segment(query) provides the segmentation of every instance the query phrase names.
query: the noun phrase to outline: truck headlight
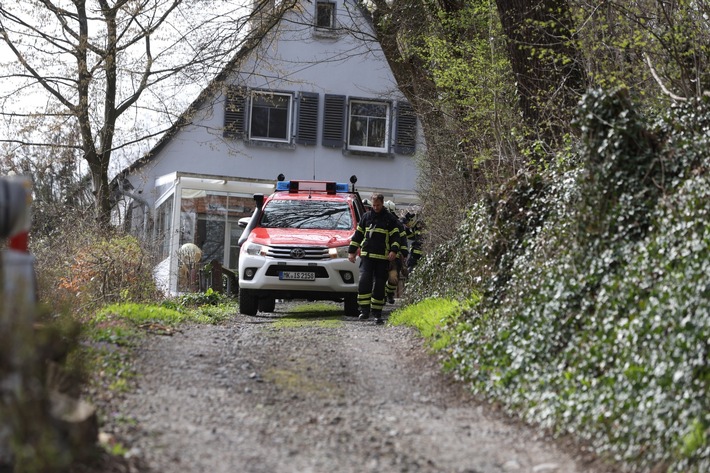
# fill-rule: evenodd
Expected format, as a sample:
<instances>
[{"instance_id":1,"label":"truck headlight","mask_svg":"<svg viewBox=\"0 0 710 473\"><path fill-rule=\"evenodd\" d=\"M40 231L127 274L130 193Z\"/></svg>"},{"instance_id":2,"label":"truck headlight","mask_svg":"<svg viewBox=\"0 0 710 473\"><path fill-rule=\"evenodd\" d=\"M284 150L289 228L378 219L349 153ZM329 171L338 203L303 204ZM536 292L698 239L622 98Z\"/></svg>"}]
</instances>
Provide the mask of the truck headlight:
<instances>
[{"instance_id":1,"label":"truck headlight","mask_svg":"<svg viewBox=\"0 0 710 473\"><path fill-rule=\"evenodd\" d=\"M245 250L246 254L251 255L259 255L264 256L269 252L269 247L262 245L251 243L247 243Z\"/></svg>"},{"instance_id":2,"label":"truck headlight","mask_svg":"<svg viewBox=\"0 0 710 473\"><path fill-rule=\"evenodd\" d=\"M348 256L348 250L349 246L340 246L342 247L337 247L329 248L329 254L330 258L347 258Z\"/></svg>"}]
</instances>

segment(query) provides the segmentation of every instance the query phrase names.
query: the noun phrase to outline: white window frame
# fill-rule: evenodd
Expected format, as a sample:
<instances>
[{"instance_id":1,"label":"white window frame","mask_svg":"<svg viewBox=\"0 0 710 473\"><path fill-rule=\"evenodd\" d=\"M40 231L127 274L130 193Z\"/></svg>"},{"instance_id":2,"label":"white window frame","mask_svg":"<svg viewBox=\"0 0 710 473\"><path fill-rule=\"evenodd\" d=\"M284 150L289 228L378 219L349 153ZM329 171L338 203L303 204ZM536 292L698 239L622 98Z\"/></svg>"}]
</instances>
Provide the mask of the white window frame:
<instances>
[{"instance_id":1,"label":"white window frame","mask_svg":"<svg viewBox=\"0 0 710 473\"><path fill-rule=\"evenodd\" d=\"M248 132L249 141L259 141L285 143L290 143L291 141L293 117L293 104L294 106L293 94L281 92L265 91L254 90L250 92L249 109ZM261 96L275 96L284 97L288 99L286 125L286 135L284 138L263 136L254 136L252 128L253 124L254 110L256 99Z\"/></svg>"},{"instance_id":2,"label":"white window frame","mask_svg":"<svg viewBox=\"0 0 710 473\"><path fill-rule=\"evenodd\" d=\"M329 1L316 1L315 4L314 25L316 29L326 31L330 30L335 29L336 25L336 6L335 2ZM330 6L331 10L330 20L330 24L326 26L320 25L318 24L319 16L319 6L326 5Z\"/></svg>"},{"instance_id":3,"label":"white window frame","mask_svg":"<svg viewBox=\"0 0 710 473\"><path fill-rule=\"evenodd\" d=\"M390 147L390 128L392 109L391 103L384 101L378 101L358 99L350 99L348 106L348 116L346 133L347 143L347 149L352 150L359 151L382 152L387 153ZM354 115L353 108L354 105L372 105L385 107L385 120L383 132L383 146L370 146L351 143L352 136L351 131L355 124L354 120L365 120L367 133L371 132L372 126L372 120L381 120L382 117L363 115ZM369 140L369 136L366 138Z\"/></svg>"}]
</instances>

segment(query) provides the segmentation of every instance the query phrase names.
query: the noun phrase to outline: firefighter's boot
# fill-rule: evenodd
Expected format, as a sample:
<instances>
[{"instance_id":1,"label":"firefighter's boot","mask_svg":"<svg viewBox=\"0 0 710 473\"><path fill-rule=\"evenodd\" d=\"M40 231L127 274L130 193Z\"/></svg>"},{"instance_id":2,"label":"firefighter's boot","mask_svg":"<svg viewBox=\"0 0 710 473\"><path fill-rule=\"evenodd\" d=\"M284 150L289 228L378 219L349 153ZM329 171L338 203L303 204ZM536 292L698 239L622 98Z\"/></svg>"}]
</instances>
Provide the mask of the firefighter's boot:
<instances>
[{"instance_id":1,"label":"firefighter's boot","mask_svg":"<svg viewBox=\"0 0 710 473\"><path fill-rule=\"evenodd\" d=\"M376 325L380 325L384 323L383 320L381 311L373 311L373 315L375 319L375 323Z\"/></svg>"},{"instance_id":2,"label":"firefighter's boot","mask_svg":"<svg viewBox=\"0 0 710 473\"><path fill-rule=\"evenodd\" d=\"M363 307L365 306L361 307L360 306L360 311L359 320L366 320L370 318L370 308L368 307Z\"/></svg>"}]
</instances>

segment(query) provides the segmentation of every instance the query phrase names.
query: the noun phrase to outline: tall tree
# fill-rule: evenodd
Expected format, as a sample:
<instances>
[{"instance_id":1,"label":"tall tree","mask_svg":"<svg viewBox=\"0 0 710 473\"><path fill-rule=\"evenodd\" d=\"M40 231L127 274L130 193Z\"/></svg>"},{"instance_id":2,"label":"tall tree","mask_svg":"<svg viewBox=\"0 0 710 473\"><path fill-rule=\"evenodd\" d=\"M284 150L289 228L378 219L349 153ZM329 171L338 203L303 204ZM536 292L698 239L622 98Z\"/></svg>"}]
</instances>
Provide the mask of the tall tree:
<instances>
[{"instance_id":1,"label":"tall tree","mask_svg":"<svg viewBox=\"0 0 710 473\"><path fill-rule=\"evenodd\" d=\"M17 129L26 121L34 122L35 132L30 140L24 140L11 132L0 138L0 142L23 146L56 147L51 130L63 123L79 129L80 137L77 144L68 141L63 146L77 148L86 162L93 186L97 219L105 225L110 221L109 174L111 159L123 152L136 152L135 146L162 134L186 107L192 97L205 86L253 36L261 34L273 26L274 20L295 4L295 0L285 1L274 7L274 0L257 0L253 2L222 0L25 0L0 3L0 50L4 49L2 56L13 58L0 64L0 81L12 87L0 96L3 104L0 115L5 121L5 130Z\"/></svg>"},{"instance_id":2,"label":"tall tree","mask_svg":"<svg viewBox=\"0 0 710 473\"><path fill-rule=\"evenodd\" d=\"M518 96L522 113L527 125L538 134L534 137L550 144L559 143L562 136L567 130L571 113L585 88L583 68L575 44L573 35L574 27L568 0L495 0L503 28L508 40L508 49L510 61L516 79Z\"/></svg>"},{"instance_id":3,"label":"tall tree","mask_svg":"<svg viewBox=\"0 0 710 473\"><path fill-rule=\"evenodd\" d=\"M516 157L516 143L509 129L519 122L514 101L513 84L495 7L487 0L374 0L371 5L376 34L400 88L414 106L422 124L427 147L426 155L420 162L422 180L418 189L424 203L423 213L431 228L436 228L427 242L434 244L447 239L457 231L458 223L475 196L514 173L519 161Z\"/></svg>"}]
</instances>

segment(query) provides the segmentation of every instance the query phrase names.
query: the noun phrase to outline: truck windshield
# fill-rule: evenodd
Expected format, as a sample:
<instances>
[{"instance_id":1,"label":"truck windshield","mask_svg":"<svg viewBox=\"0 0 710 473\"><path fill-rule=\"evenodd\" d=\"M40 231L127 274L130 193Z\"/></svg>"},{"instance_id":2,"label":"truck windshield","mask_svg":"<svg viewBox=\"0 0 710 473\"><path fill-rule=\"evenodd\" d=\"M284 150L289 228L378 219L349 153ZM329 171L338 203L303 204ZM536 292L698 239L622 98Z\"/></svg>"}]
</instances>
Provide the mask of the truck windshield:
<instances>
[{"instance_id":1,"label":"truck windshield","mask_svg":"<svg viewBox=\"0 0 710 473\"><path fill-rule=\"evenodd\" d=\"M316 200L280 200L276 199L269 202L264 208L260 223L260 226L267 228L291 228L337 230L348 230L353 228L352 218L349 205L344 202L339 202Z\"/></svg>"}]
</instances>

